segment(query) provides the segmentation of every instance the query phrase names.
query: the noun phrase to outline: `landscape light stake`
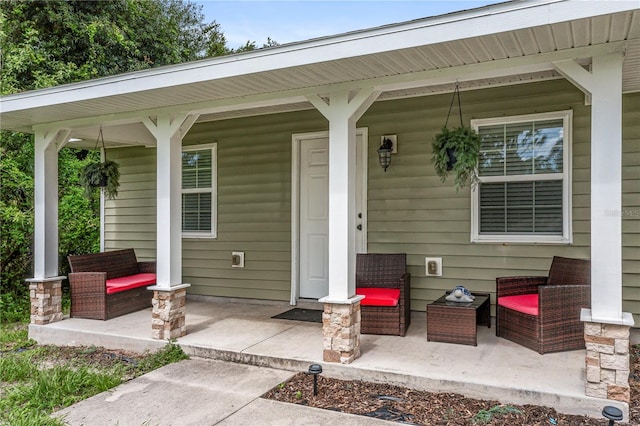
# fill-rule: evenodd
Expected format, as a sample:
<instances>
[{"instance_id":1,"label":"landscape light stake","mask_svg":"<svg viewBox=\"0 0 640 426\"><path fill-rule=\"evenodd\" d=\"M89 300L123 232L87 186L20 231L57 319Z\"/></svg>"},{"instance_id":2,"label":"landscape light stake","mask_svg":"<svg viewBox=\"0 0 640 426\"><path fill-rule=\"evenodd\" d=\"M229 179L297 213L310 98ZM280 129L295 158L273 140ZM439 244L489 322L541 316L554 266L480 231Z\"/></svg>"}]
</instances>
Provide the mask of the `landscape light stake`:
<instances>
[{"instance_id":1,"label":"landscape light stake","mask_svg":"<svg viewBox=\"0 0 640 426\"><path fill-rule=\"evenodd\" d=\"M322 373L322 366L318 364L311 364L309 368L308 372L305 373L308 375L313 375L313 396L317 396L318 392L317 385L318 375Z\"/></svg>"},{"instance_id":2,"label":"landscape light stake","mask_svg":"<svg viewBox=\"0 0 640 426\"><path fill-rule=\"evenodd\" d=\"M621 410L615 407L611 406L605 406L602 412L602 414L605 418L609 419L609 426L614 426L615 421L621 421L623 418L623 414Z\"/></svg>"}]
</instances>

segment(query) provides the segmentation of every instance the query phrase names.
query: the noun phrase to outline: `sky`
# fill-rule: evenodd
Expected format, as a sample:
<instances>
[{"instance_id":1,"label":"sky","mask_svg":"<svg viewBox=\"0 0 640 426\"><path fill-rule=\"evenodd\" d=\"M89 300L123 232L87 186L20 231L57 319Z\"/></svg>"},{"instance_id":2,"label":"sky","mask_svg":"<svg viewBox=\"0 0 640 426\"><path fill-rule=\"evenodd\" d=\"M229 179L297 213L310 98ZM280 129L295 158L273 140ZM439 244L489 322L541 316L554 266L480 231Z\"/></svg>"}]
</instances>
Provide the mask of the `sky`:
<instances>
[{"instance_id":1,"label":"sky","mask_svg":"<svg viewBox=\"0 0 640 426\"><path fill-rule=\"evenodd\" d=\"M291 0L270 1L266 0L246 1L242 0L230 1L200 0L193 3L202 4L207 23L214 20L219 24L227 40L228 47L235 48L242 46L248 41L255 41L259 48L270 38L281 44L369 28L484 6L501 2L496 0L477 0L467 1L457 0L441 1L431 0L411 1L397 0L393 1L385 0L332 1L310 0L295 1Z\"/></svg>"}]
</instances>

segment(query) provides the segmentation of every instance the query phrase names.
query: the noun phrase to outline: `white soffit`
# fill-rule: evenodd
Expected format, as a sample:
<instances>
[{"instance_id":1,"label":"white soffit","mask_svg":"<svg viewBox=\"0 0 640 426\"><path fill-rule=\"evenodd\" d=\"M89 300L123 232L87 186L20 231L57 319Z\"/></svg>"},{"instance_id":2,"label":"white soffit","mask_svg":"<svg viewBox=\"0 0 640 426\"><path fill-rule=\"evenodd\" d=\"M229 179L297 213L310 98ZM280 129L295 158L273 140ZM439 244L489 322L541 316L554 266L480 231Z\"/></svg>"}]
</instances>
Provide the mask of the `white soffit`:
<instances>
[{"instance_id":1,"label":"white soffit","mask_svg":"<svg viewBox=\"0 0 640 426\"><path fill-rule=\"evenodd\" d=\"M243 107L243 103L260 104L263 112L288 110L286 103L302 108L305 93L322 93L338 88L382 84L383 98L442 92L442 86L456 79L456 69L483 64L501 66L500 73L485 66L479 75L474 75L470 88L556 77L550 63L537 63L535 58L580 49L587 55L592 46L626 41L626 54L623 71L623 91L640 91L640 1L603 1L583 2L578 8L575 1L556 1L514 2L330 37L237 55L159 68L2 97L0 128L29 132L37 124L68 121L71 127L90 117L99 117L103 120L137 111L153 112L157 108L239 116L238 110L255 110L258 106ZM509 71L507 64L525 58L533 58L523 67ZM438 79L436 75L449 76Z\"/></svg>"}]
</instances>

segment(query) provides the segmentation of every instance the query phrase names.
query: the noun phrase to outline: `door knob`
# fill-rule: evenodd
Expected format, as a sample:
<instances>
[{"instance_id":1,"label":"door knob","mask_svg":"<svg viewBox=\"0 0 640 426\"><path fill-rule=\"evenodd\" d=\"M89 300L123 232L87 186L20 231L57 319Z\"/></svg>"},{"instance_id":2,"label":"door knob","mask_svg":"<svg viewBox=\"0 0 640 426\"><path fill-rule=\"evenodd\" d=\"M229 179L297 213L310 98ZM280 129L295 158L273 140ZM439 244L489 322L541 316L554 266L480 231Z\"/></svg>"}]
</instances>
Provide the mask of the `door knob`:
<instances>
[{"instance_id":1,"label":"door knob","mask_svg":"<svg viewBox=\"0 0 640 426\"><path fill-rule=\"evenodd\" d=\"M358 218L362 218L362 213L358 213Z\"/></svg>"},{"instance_id":2,"label":"door knob","mask_svg":"<svg viewBox=\"0 0 640 426\"><path fill-rule=\"evenodd\" d=\"M358 224L357 227L358 230L362 230L362 225L360 224Z\"/></svg>"}]
</instances>

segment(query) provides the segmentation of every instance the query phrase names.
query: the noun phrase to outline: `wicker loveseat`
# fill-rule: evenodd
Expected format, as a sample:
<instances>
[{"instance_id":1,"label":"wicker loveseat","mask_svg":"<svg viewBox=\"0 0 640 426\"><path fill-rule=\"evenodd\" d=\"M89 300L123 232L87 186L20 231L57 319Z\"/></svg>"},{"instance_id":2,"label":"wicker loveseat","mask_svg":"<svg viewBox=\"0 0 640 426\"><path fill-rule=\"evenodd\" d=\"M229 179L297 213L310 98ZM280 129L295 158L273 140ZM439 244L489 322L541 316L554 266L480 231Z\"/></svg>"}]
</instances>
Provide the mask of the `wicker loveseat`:
<instances>
[{"instance_id":1,"label":"wicker loveseat","mask_svg":"<svg viewBox=\"0 0 640 426\"><path fill-rule=\"evenodd\" d=\"M119 250L92 254L67 256L72 271L69 276L71 299L71 317L106 320L122 315L150 307L152 296L150 292L146 287L156 283L155 262L138 262L133 249Z\"/></svg>"},{"instance_id":2,"label":"wicker loveseat","mask_svg":"<svg viewBox=\"0 0 640 426\"><path fill-rule=\"evenodd\" d=\"M580 319L580 310L591 306L590 279L590 260L554 257L548 276L526 277L504 277L496 279L497 289L497 304L496 335L518 343L542 354L546 353L580 349L585 348L584 333L584 326Z\"/></svg>"},{"instance_id":3,"label":"wicker loveseat","mask_svg":"<svg viewBox=\"0 0 640 426\"><path fill-rule=\"evenodd\" d=\"M356 265L356 294L366 296L361 302L361 333L366 334L380 334L404 336L410 323L410 274L406 272L406 254L357 254Z\"/></svg>"}]
</instances>

